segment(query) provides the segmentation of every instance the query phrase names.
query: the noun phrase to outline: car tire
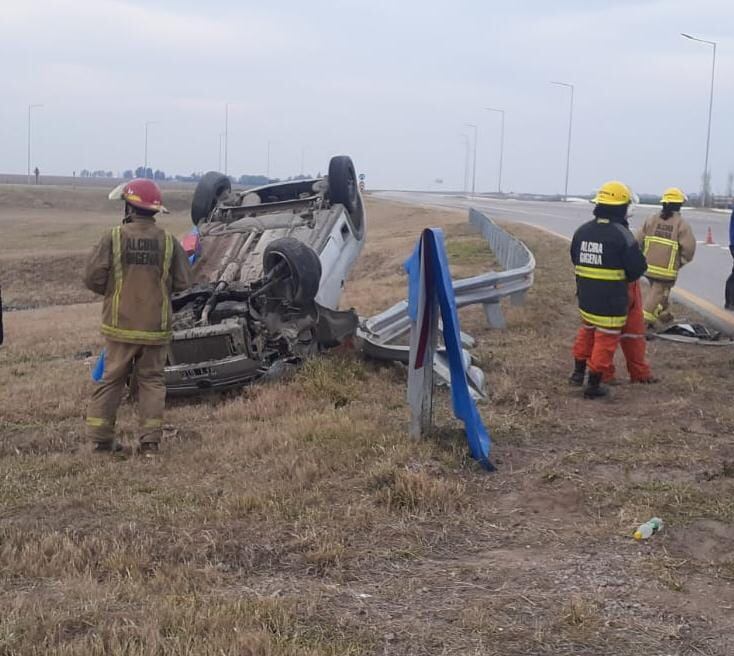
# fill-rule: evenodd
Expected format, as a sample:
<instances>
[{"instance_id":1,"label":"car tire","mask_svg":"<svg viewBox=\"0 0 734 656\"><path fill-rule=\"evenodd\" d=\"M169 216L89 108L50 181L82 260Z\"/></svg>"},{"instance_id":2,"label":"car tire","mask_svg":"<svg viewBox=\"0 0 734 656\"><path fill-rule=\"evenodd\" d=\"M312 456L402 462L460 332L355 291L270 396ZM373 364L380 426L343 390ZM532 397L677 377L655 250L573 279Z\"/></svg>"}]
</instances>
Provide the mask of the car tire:
<instances>
[{"instance_id":1,"label":"car tire","mask_svg":"<svg viewBox=\"0 0 734 656\"><path fill-rule=\"evenodd\" d=\"M364 231L364 213L355 168L351 158L347 156L334 156L330 161L329 165L328 180L329 198L332 204L342 204L349 214L355 231L355 235L358 239L362 238Z\"/></svg>"},{"instance_id":2,"label":"car tire","mask_svg":"<svg viewBox=\"0 0 734 656\"><path fill-rule=\"evenodd\" d=\"M263 257L263 265L264 273L268 274L281 262L285 261L290 273L290 282L287 299L296 305L305 305L313 302L319 290L322 271L321 262L316 252L311 248L295 238L289 237L283 237L275 240L266 247Z\"/></svg>"},{"instance_id":3,"label":"car tire","mask_svg":"<svg viewBox=\"0 0 734 656\"><path fill-rule=\"evenodd\" d=\"M195 226L208 217L218 202L229 194L231 190L231 182L229 178L223 174L214 171L210 171L205 174L198 183L194 192L191 207L191 216L192 222Z\"/></svg>"}]
</instances>

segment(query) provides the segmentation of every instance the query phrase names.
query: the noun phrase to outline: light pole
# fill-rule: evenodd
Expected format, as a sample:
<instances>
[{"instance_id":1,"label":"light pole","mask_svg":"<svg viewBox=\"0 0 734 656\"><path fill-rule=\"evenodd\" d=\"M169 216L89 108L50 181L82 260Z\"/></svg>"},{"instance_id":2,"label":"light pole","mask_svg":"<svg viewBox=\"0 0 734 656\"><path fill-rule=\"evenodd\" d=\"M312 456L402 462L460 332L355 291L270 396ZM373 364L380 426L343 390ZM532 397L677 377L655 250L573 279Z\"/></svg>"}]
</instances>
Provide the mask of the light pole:
<instances>
[{"instance_id":1,"label":"light pole","mask_svg":"<svg viewBox=\"0 0 734 656\"><path fill-rule=\"evenodd\" d=\"M149 126L157 123L158 125L159 121L146 121L145 126L145 138L144 161L144 177L148 178L147 174L148 166L148 136Z\"/></svg>"},{"instance_id":2,"label":"light pole","mask_svg":"<svg viewBox=\"0 0 734 656\"><path fill-rule=\"evenodd\" d=\"M267 140L267 158L266 173L266 177L270 180L271 157L271 147L274 141L271 140Z\"/></svg>"},{"instance_id":3,"label":"light pole","mask_svg":"<svg viewBox=\"0 0 734 656\"><path fill-rule=\"evenodd\" d=\"M301 176L304 176L305 166L304 168L306 147L305 146L301 148L300 172Z\"/></svg>"},{"instance_id":4,"label":"light pole","mask_svg":"<svg viewBox=\"0 0 734 656\"><path fill-rule=\"evenodd\" d=\"M229 103L225 103L225 118L224 141L224 173L226 177L228 174L228 115Z\"/></svg>"},{"instance_id":5,"label":"light pole","mask_svg":"<svg viewBox=\"0 0 734 656\"><path fill-rule=\"evenodd\" d=\"M571 143L573 119L574 99L574 86L575 85L563 82L551 82L551 84L568 88L570 91L570 106L569 119L568 136L567 149L566 168L564 194L564 200L568 200L568 189L569 175L570 159Z\"/></svg>"},{"instance_id":6,"label":"light pole","mask_svg":"<svg viewBox=\"0 0 734 656\"><path fill-rule=\"evenodd\" d=\"M218 136L219 138L219 155L217 171L222 171L222 167L223 145L223 139L225 135L225 132L220 132Z\"/></svg>"},{"instance_id":7,"label":"light pole","mask_svg":"<svg viewBox=\"0 0 734 656\"><path fill-rule=\"evenodd\" d=\"M502 194L502 180L503 158L504 141L505 121L505 112L503 109L499 109L487 107L485 110L491 112L499 113L501 116L501 131L500 148L499 163L498 186L498 193Z\"/></svg>"},{"instance_id":8,"label":"light pole","mask_svg":"<svg viewBox=\"0 0 734 656\"><path fill-rule=\"evenodd\" d=\"M470 127L474 130L473 149L473 155L472 178L472 198L475 194L476 182L476 169L477 149L478 131L478 127L476 124L466 123L466 127Z\"/></svg>"},{"instance_id":9,"label":"light pole","mask_svg":"<svg viewBox=\"0 0 734 656\"><path fill-rule=\"evenodd\" d=\"M463 190L466 195L468 188L468 183L469 175L468 175L470 155L469 154L469 147L470 141L468 135L463 133L459 136L463 139L465 147L464 162L464 179Z\"/></svg>"},{"instance_id":10,"label":"light pole","mask_svg":"<svg viewBox=\"0 0 734 656\"><path fill-rule=\"evenodd\" d=\"M716 55L717 42L697 38L685 33L681 33L682 36L690 40L709 45L713 48L709 105L707 133L704 172L703 187L701 202L702 207L707 205L710 188L710 183L709 160L712 113L714 90Z\"/></svg>"},{"instance_id":11,"label":"light pole","mask_svg":"<svg viewBox=\"0 0 734 656\"><path fill-rule=\"evenodd\" d=\"M42 104L29 104L28 107L27 132L28 130L27 139L27 184L31 185L31 113L32 109L44 107Z\"/></svg>"}]
</instances>

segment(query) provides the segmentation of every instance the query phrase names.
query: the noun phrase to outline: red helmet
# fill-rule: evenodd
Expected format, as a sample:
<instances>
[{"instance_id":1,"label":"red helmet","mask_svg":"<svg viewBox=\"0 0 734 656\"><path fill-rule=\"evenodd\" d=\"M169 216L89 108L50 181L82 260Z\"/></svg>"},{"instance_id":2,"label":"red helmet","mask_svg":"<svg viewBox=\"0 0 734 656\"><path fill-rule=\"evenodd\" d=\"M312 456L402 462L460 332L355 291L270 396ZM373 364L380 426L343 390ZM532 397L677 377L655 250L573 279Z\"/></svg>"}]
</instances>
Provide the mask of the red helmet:
<instances>
[{"instance_id":1,"label":"red helmet","mask_svg":"<svg viewBox=\"0 0 734 656\"><path fill-rule=\"evenodd\" d=\"M109 194L109 198L113 200L123 200L132 206L143 210L168 213L168 211L161 203L161 191L157 184L153 181L148 179L136 178L118 186Z\"/></svg>"}]
</instances>

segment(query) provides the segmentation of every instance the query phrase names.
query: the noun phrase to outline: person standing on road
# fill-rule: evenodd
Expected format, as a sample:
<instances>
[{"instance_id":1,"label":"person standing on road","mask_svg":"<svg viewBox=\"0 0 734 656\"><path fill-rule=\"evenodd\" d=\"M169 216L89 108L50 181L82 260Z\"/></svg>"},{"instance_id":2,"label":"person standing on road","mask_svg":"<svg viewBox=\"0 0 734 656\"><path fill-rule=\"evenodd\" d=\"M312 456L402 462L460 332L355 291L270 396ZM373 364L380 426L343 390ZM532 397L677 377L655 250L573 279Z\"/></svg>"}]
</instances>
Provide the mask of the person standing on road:
<instances>
[{"instance_id":1,"label":"person standing on road","mask_svg":"<svg viewBox=\"0 0 734 656\"><path fill-rule=\"evenodd\" d=\"M96 452L115 452L123 449L114 438L116 417L128 376L133 373L137 381L140 452L146 454L157 453L162 432L162 421L165 402L164 366L171 335L171 293L190 287L191 272L187 257L177 240L155 224L155 214L168 211L162 206L160 189L152 180L134 179L118 187L110 193L110 198L125 200L124 222L105 234L92 252L87 264L83 280L91 291L104 296L101 333L106 337L104 374L94 391L88 406L86 420L87 432Z\"/></svg>"},{"instance_id":2,"label":"person standing on road","mask_svg":"<svg viewBox=\"0 0 734 656\"><path fill-rule=\"evenodd\" d=\"M646 276L651 284L644 297L644 317L648 328L654 328L658 321L666 323L674 318L669 311L669 297L677 279L679 269L692 261L696 248L696 241L690 225L681 216L680 209L687 199L684 193L678 188L670 188L665 190L661 199L662 207L661 211L648 217L636 236L648 263Z\"/></svg>"},{"instance_id":3,"label":"person standing on road","mask_svg":"<svg viewBox=\"0 0 734 656\"><path fill-rule=\"evenodd\" d=\"M578 303L582 321L573 346L575 368L569 382L579 385L583 384L588 365L589 374L584 396L591 399L606 396L609 390L602 383L614 377L614 354L621 340L632 382L654 382L646 361L644 327L635 324L642 322L639 280L646 270L646 261L628 225L627 216L633 195L626 185L617 181L610 181L601 186L595 198L594 219L580 226L574 234L570 250L571 258L575 268Z\"/></svg>"},{"instance_id":4,"label":"person standing on road","mask_svg":"<svg viewBox=\"0 0 734 656\"><path fill-rule=\"evenodd\" d=\"M726 282L725 289L725 309L734 311L734 266ZM733 207L729 225L729 249L732 256L734 259L734 209Z\"/></svg>"}]
</instances>

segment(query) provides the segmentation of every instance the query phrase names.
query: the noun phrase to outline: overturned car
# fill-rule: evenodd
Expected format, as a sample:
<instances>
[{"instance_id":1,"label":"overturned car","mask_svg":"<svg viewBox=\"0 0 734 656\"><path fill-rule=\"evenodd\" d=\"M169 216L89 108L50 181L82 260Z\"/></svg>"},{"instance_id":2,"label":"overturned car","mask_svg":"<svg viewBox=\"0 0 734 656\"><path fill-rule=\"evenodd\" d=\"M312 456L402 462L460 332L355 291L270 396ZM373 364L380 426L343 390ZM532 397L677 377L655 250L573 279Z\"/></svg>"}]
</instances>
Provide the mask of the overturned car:
<instances>
[{"instance_id":1,"label":"overturned car","mask_svg":"<svg viewBox=\"0 0 734 656\"><path fill-rule=\"evenodd\" d=\"M353 310L337 310L344 283L364 244L366 216L353 163L348 156L337 156L330 160L328 177L273 184L243 191L232 191L229 178L217 172L207 173L198 184L193 197L191 212L194 229L182 242L193 263L194 286L173 296L173 334L165 374L168 396L187 395L236 387L277 371L327 347L333 346L354 334L359 319Z\"/></svg>"}]
</instances>

